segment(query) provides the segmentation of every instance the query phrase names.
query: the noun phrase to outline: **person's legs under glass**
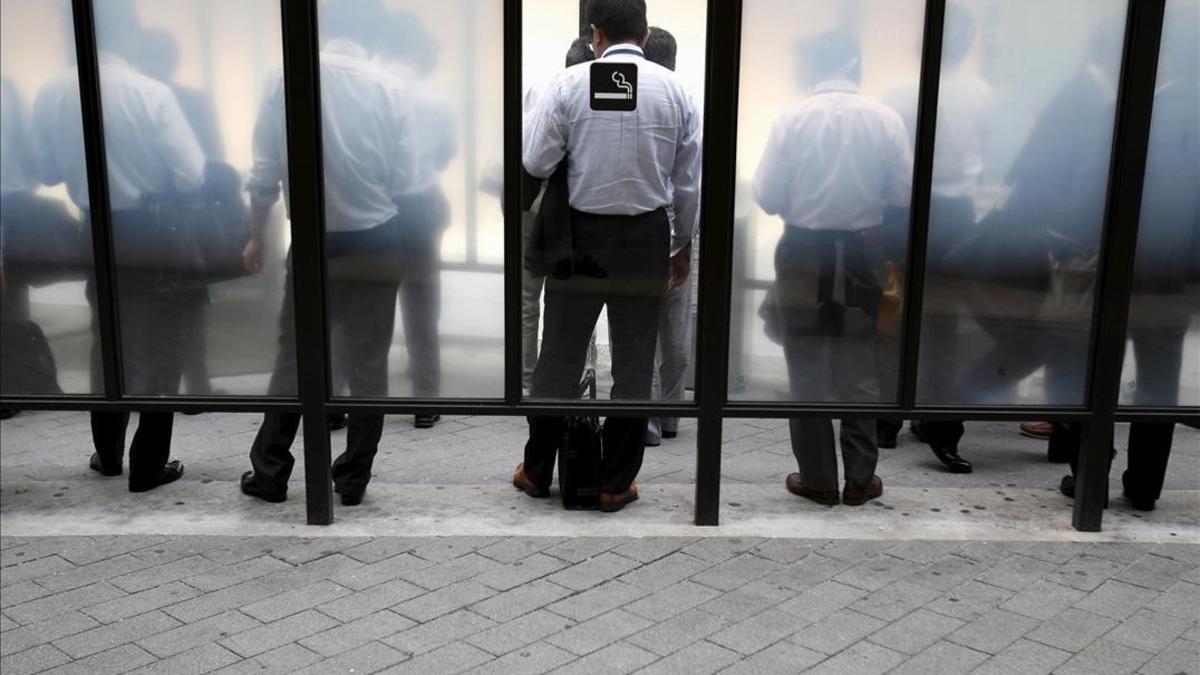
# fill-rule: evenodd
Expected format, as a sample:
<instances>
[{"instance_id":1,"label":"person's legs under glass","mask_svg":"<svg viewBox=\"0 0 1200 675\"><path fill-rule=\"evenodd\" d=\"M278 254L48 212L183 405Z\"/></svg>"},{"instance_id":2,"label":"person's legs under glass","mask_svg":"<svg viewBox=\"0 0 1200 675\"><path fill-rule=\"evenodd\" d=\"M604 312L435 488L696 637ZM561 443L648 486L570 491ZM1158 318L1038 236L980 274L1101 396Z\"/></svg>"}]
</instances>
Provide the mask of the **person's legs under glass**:
<instances>
[{"instance_id":1,"label":"person's legs under glass","mask_svg":"<svg viewBox=\"0 0 1200 675\"><path fill-rule=\"evenodd\" d=\"M296 462L290 450L299 428L302 416L297 413L268 412L264 414L263 419L252 445L249 456L253 472L253 480L262 492L271 495L285 495L289 478ZM295 395L297 366L296 359L294 297L292 267L289 255L279 320L278 350L273 372L268 385L268 394L274 396Z\"/></svg>"}]
</instances>

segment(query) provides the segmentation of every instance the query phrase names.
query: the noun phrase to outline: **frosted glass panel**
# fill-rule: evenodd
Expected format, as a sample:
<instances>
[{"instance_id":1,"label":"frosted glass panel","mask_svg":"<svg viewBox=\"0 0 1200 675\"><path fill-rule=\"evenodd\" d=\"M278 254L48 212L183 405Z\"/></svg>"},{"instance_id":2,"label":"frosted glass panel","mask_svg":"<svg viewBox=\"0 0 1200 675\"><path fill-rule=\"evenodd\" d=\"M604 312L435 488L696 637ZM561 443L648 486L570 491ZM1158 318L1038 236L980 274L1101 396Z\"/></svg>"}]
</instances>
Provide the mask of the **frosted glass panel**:
<instances>
[{"instance_id":1,"label":"frosted glass panel","mask_svg":"<svg viewBox=\"0 0 1200 675\"><path fill-rule=\"evenodd\" d=\"M1137 248L1135 272L1121 404L1144 406L1200 406L1200 45L1200 3L1196 0L1168 0L1160 55Z\"/></svg>"},{"instance_id":2,"label":"frosted glass panel","mask_svg":"<svg viewBox=\"0 0 1200 675\"><path fill-rule=\"evenodd\" d=\"M90 280L92 269L90 229L80 207L87 204L86 178L82 171L82 132L70 3L40 0L5 0L0 3L0 211L0 269L4 273L0 301L0 391L7 395L89 394L103 392Z\"/></svg>"},{"instance_id":3,"label":"frosted glass panel","mask_svg":"<svg viewBox=\"0 0 1200 675\"><path fill-rule=\"evenodd\" d=\"M1124 30L1124 0L959 0L948 5L938 113L918 394L921 403L1067 405L1084 403L1088 348Z\"/></svg>"},{"instance_id":4,"label":"frosted glass panel","mask_svg":"<svg viewBox=\"0 0 1200 675\"><path fill-rule=\"evenodd\" d=\"M269 381L280 344L277 327L280 307L286 299L284 270L288 239L282 208L263 211L262 256L251 271L244 263L243 252L251 232L245 181L256 159L251 149L256 124L270 123L282 126L283 108L261 107L262 93L278 81L281 50L279 4L268 0L97 0L95 7L120 324L126 393L137 395L295 395L294 376Z\"/></svg>"},{"instance_id":5,"label":"frosted glass panel","mask_svg":"<svg viewBox=\"0 0 1200 675\"><path fill-rule=\"evenodd\" d=\"M924 3L914 0L833 3L813 0L750 0L744 4L739 106L734 268L731 327L730 396L735 399L873 403L895 401L901 312L898 280L903 278L912 170L912 129L902 115L916 106Z\"/></svg>"}]
</instances>

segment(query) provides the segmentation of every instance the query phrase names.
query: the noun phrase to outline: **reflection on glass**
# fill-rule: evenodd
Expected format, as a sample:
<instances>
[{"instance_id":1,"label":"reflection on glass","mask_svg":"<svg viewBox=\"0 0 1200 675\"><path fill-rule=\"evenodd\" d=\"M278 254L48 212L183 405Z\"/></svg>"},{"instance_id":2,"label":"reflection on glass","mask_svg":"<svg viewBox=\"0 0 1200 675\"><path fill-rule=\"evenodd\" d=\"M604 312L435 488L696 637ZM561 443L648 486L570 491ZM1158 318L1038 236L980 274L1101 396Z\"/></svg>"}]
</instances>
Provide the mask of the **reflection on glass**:
<instances>
[{"instance_id":1,"label":"reflection on glass","mask_svg":"<svg viewBox=\"0 0 1200 675\"><path fill-rule=\"evenodd\" d=\"M99 353L86 283L92 268L90 233L78 210L88 203L82 172L82 132L70 3L33 0L6 0L0 4L0 282L0 391L7 395L87 394L103 391L103 381L90 375L92 350Z\"/></svg>"},{"instance_id":2,"label":"reflection on glass","mask_svg":"<svg viewBox=\"0 0 1200 675\"><path fill-rule=\"evenodd\" d=\"M266 0L209 2L192 0L168 3L124 0L102 0L95 5L120 324L126 393L137 395L262 395L268 393L268 376L275 358L274 313L283 293L283 242L273 239L257 275L243 265L242 250L250 234L244 179L251 166L250 144L257 111L257 96L270 72L278 68L280 49L278 6ZM270 388L273 395L295 395L294 381Z\"/></svg>"},{"instance_id":3,"label":"reflection on glass","mask_svg":"<svg viewBox=\"0 0 1200 675\"><path fill-rule=\"evenodd\" d=\"M746 3L743 31L755 38L743 44L738 137L738 179L730 375L730 396L736 399L874 403L892 401L896 397L897 329L902 319L900 303L912 168L911 133L895 108L916 108L923 3L917 1L842 3L761 0Z\"/></svg>"},{"instance_id":4,"label":"reflection on glass","mask_svg":"<svg viewBox=\"0 0 1200 675\"><path fill-rule=\"evenodd\" d=\"M991 0L961 0L948 6L939 103L918 394L921 403L1040 404L1083 404L1088 346L1124 27L1123 0L1074 0L998 2Z\"/></svg>"},{"instance_id":5,"label":"reflection on glass","mask_svg":"<svg viewBox=\"0 0 1200 675\"><path fill-rule=\"evenodd\" d=\"M1200 3L1196 0L1172 0L1168 1L1159 64L1138 239L1132 303L1129 318L1130 346L1127 350L1121 402L1129 406L1200 406L1200 203L1200 34Z\"/></svg>"}]
</instances>

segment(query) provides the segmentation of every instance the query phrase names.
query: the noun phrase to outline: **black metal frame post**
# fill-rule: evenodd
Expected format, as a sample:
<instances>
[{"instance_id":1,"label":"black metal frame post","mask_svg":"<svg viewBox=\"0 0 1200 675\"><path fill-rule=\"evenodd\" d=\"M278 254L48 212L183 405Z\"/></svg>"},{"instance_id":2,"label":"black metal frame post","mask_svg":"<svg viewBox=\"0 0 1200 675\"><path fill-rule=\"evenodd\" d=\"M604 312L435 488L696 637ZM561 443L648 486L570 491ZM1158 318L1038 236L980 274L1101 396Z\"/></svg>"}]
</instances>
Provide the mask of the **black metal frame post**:
<instances>
[{"instance_id":1,"label":"black metal frame post","mask_svg":"<svg viewBox=\"0 0 1200 675\"><path fill-rule=\"evenodd\" d=\"M920 343L929 231L933 167L935 158L935 142L946 2L942 0L926 0L914 162L903 311L903 330L899 390L901 408L916 407L920 351Z\"/></svg>"},{"instance_id":2,"label":"black metal frame post","mask_svg":"<svg viewBox=\"0 0 1200 675\"><path fill-rule=\"evenodd\" d=\"M292 245L291 260L297 348L297 385L302 404L307 520L309 524L329 524L333 521L330 437L326 415L326 404L329 394L329 356L326 325L323 174L320 96L319 42L316 0L281 0L283 51Z\"/></svg>"},{"instance_id":3,"label":"black metal frame post","mask_svg":"<svg viewBox=\"0 0 1200 675\"><path fill-rule=\"evenodd\" d=\"M107 401L119 401L123 391L123 373L115 271L116 267L111 234L112 225L101 97L99 62L92 0L72 0L72 9L86 167L90 226L93 251L93 267L92 284L95 297L92 310L96 315L99 331L92 339L100 339L104 390L102 394Z\"/></svg>"},{"instance_id":4,"label":"black metal frame post","mask_svg":"<svg viewBox=\"0 0 1200 675\"><path fill-rule=\"evenodd\" d=\"M695 524L715 527L719 522L720 479L724 408L727 401L732 259L734 242L733 221L736 192L736 157L741 38L742 2L712 0L708 3L706 85L704 108L703 184L700 222L699 283L696 389L699 408L695 497Z\"/></svg>"},{"instance_id":5,"label":"black metal frame post","mask_svg":"<svg viewBox=\"0 0 1200 675\"><path fill-rule=\"evenodd\" d=\"M504 166L503 207L504 230L504 304L505 404L515 406L522 400L523 357L523 330L522 326L523 300L522 285L523 265L521 200L522 132L522 49L522 3L518 0L505 0L503 8L503 71L504 85L503 94L504 130L503 147Z\"/></svg>"},{"instance_id":6,"label":"black metal frame post","mask_svg":"<svg viewBox=\"0 0 1200 675\"><path fill-rule=\"evenodd\" d=\"M1080 531L1100 531L1108 493L1110 456L1114 443L1114 416L1117 410L1133 278L1135 257L1165 4L1165 0L1131 0L1128 10L1114 131L1097 296L1094 309L1089 382L1090 419L1087 426L1076 478L1073 526Z\"/></svg>"}]
</instances>

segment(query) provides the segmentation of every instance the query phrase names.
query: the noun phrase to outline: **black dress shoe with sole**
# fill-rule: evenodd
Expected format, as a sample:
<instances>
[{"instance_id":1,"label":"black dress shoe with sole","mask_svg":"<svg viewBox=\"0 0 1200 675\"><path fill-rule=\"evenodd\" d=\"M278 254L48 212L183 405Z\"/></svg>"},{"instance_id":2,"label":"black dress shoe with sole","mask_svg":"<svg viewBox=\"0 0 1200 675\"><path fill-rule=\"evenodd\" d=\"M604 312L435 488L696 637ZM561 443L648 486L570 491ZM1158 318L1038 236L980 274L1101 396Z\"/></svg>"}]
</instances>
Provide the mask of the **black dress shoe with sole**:
<instances>
[{"instance_id":1,"label":"black dress shoe with sole","mask_svg":"<svg viewBox=\"0 0 1200 675\"><path fill-rule=\"evenodd\" d=\"M109 477L118 476L123 473L123 469L119 466L114 469L104 467L99 457L98 453L93 453L89 461L89 468L103 476Z\"/></svg>"},{"instance_id":2,"label":"black dress shoe with sole","mask_svg":"<svg viewBox=\"0 0 1200 675\"><path fill-rule=\"evenodd\" d=\"M420 429L425 429L432 428L440 419L440 415L433 414L435 415L416 415L414 419L414 427Z\"/></svg>"},{"instance_id":3,"label":"black dress shoe with sole","mask_svg":"<svg viewBox=\"0 0 1200 675\"><path fill-rule=\"evenodd\" d=\"M963 474L973 473L973 467L971 463L961 457L955 448L939 447L930 445L931 449L940 462L945 466L950 473Z\"/></svg>"},{"instance_id":4,"label":"black dress shoe with sole","mask_svg":"<svg viewBox=\"0 0 1200 675\"><path fill-rule=\"evenodd\" d=\"M353 494L344 493L340 493L340 501L343 506L357 506L362 503L365 493L365 492L361 493Z\"/></svg>"},{"instance_id":5,"label":"black dress shoe with sole","mask_svg":"<svg viewBox=\"0 0 1200 675\"><path fill-rule=\"evenodd\" d=\"M274 492L265 490L257 481L253 471L248 471L242 474L240 485L241 493L271 503L280 503L287 500L286 490L281 492Z\"/></svg>"},{"instance_id":6,"label":"black dress shoe with sole","mask_svg":"<svg viewBox=\"0 0 1200 675\"><path fill-rule=\"evenodd\" d=\"M678 435L678 430L667 431L669 430L661 430L661 437L664 439L675 439Z\"/></svg>"},{"instance_id":7,"label":"black dress shoe with sole","mask_svg":"<svg viewBox=\"0 0 1200 675\"><path fill-rule=\"evenodd\" d=\"M173 460L166 463L154 480L144 484L136 484L131 482L129 486L129 491L135 493L140 493L149 491L177 480L184 474L184 466L179 460Z\"/></svg>"}]
</instances>

